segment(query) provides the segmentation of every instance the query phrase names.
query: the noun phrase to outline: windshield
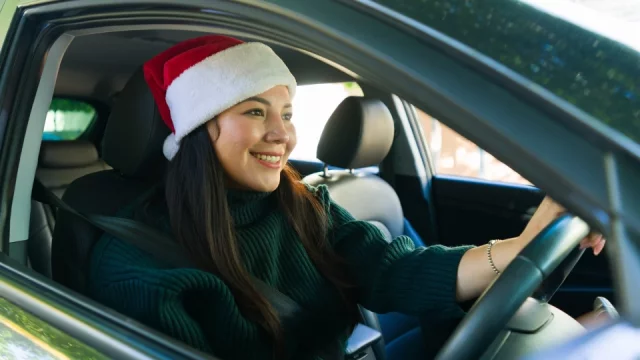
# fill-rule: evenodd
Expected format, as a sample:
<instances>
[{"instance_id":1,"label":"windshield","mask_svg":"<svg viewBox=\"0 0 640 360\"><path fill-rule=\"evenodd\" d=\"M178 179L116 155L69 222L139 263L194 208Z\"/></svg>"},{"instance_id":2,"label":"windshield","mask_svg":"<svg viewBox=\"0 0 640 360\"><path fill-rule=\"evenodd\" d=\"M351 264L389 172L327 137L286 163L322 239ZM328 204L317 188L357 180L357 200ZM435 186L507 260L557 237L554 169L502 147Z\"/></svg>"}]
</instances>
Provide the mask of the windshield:
<instances>
[{"instance_id":1,"label":"windshield","mask_svg":"<svg viewBox=\"0 0 640 360\"><path fill-rule=\"evenodd\" d=\"M441 1L376 0L377 2L435 29L481 52L549 90L636 142L640 144L640 36L640 1L630 0L512 0L490 1L453 0Z\"/></svg>"}]
</instances>

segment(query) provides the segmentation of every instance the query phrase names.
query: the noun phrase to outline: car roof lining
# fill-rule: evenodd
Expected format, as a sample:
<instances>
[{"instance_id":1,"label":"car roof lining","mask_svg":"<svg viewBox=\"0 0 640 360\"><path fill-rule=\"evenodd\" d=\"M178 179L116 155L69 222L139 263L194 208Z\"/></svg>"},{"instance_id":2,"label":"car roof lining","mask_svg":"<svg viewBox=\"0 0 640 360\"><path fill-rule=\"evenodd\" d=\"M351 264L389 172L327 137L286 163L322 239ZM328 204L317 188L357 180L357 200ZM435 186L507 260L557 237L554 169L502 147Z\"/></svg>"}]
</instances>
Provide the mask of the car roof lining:
<instances>
[{"instance_id":1,"label":"car roof lining","mask_svg":"<svg viewBox=\"0 0 640 360\"><path fill-rule=\"evenodd\" d=\"M64 97L87 98L107 103L118 93L135 70L155 55L178 42L207 34L203 32L180 30L131 30L127 31L78 36L73 40L61 62L54 95ZM330 62L308 53L278 45L270 44L276 53L282 58L296 78L300 85L355 81L354 77Z\"/></svg>"}]
</instances>

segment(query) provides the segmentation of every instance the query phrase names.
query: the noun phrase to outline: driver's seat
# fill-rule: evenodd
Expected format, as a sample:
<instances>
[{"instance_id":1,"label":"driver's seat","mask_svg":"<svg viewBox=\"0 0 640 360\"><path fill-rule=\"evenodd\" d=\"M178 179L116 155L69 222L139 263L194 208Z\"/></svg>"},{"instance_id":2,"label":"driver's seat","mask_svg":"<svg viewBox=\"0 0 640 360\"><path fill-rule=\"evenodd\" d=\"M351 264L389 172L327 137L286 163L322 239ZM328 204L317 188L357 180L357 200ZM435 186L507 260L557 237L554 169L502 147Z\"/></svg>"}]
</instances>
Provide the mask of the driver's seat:
<instances>
[{"instance_id":1,"label":"driver's seat","mask_svg":"<svg viewBox=\"0 0 640 360\"><path fill-rule=\"evenodd\" d=\"M130 204L162 179L167 162L162 153L162 143L170 131L162 122L141 70L133 75L119 95L113 107L106 126L102 147L103 159L114 169L94 173L78 178L69 185L62 198L68 205L82 213L115 216L118 211ZM58 212L52 243L52 275L54 280L80 293L88 295L88 270L93 248L104 232L67 212Z\"/></svg>"},{"instance_id":2,"label":"driver's seat","mask_svg":"<svg viewBox=\"0 0 640 360\"><path fill-rule=\"evenodd\" d=\"M347 97L337 108L325 126L317 150L317 158L325 163L325 171L307 176L303 180L310 185L326 184L333 200L352 214L356 219L368 221L380 228L390 239L402 235L410 237L416 246L424 246L423 242L404 217L402 207L395 190L386 182L377 175L365 170L355 170L379 165L388 154L394 138L394 123L390 111L380 100L360 97ZM378 359L385 358L389 360L424 358L425 351L422 332L417 318L398 313L376 314L362 308L368 326L381 329L384 342L379 342L374 350ZM347 170L328 170L328 166L338 167Z\"/></svg>"}]
</instances>

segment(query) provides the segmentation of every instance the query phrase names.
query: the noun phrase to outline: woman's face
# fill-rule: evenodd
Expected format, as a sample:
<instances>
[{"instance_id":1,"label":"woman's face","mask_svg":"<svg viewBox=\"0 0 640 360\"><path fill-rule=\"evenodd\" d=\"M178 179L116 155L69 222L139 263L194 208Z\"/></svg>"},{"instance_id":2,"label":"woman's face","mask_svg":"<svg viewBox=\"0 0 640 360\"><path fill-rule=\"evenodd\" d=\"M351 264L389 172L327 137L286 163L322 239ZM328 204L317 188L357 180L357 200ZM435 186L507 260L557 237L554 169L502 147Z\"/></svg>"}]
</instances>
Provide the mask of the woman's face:
<instances>
[{"instance_id":1,"label":"woman's face","mask_svg":"<svg viewBox=\"0 0 640 360\"><path fill-rule=\"evenodd\" d=\"M230 108L207 123L207 129L212 140L216 154L220 161L227 176L230 188L268 192L274 191L278 187L280 180L280 174L288 160L289 155L296 144L296 135L294 126L291 122L292 110L290 95L287 86L277 86L263 93L248 99Z\"/></svg>"}]
</instances>

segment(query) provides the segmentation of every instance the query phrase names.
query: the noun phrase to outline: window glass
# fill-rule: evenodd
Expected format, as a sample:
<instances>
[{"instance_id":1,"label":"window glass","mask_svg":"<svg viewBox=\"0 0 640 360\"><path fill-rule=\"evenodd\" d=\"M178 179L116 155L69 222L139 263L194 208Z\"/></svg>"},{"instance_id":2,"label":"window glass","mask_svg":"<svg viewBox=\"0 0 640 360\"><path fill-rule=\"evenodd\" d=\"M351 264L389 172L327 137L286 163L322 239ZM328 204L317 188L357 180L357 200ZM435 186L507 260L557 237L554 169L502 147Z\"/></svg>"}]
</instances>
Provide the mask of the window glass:
<instances>
[{"instance_id":1,"label":"window glass","mask_svg":"<svg viewBox=\"0 0 640 360\"><path fill-rule=\"evenodd\" d=\"M473 143L427 114L420 110L416 109L427 143L427 147L431 152L436 174L461 176L502 182L531 185L531 183L500 161Z\"/></svg>"},{"instance_id":2,"label":"window glass","mask_svg":"<svg viewBox=\"0 0 640 360\"><path fill-rule=\"evenodd\" d=\"M67 99L54 98L47 113L43 136L43 140L75 140L81 136L87 129L96 117L96 110L90 105L84 102L75 100Z\"/></svg>"},{"instance_id":3,"label":"window glass","mask_svg":"<svg viewBox=\"0 0 640 360\"><path fill-rule=\"evenodd\" d=\"M363 96L363 92L356 82L348 82L346 83L337 83L319 84L298 86L293 102L293 122L296 126L297 138L297 144L290 156L291 160L319 161L316 156L317 147L323 130L329 118L340 103L346 98L350 96Z\"/></svg>"},{"instance_id":4,"label":"window glass","mask_svg":"<svg viewBox=\"0 0 640 360\"><path fill-rule=\"evenodd\" d=\"M585 111L600 121L635 141L640 143L640 73L639 69L640 55L640 1L586 0L522 0L482 1L460 0L437 1L375 0L379 3L459 41L495 60Z\"/></svg>"}]
</instances>

